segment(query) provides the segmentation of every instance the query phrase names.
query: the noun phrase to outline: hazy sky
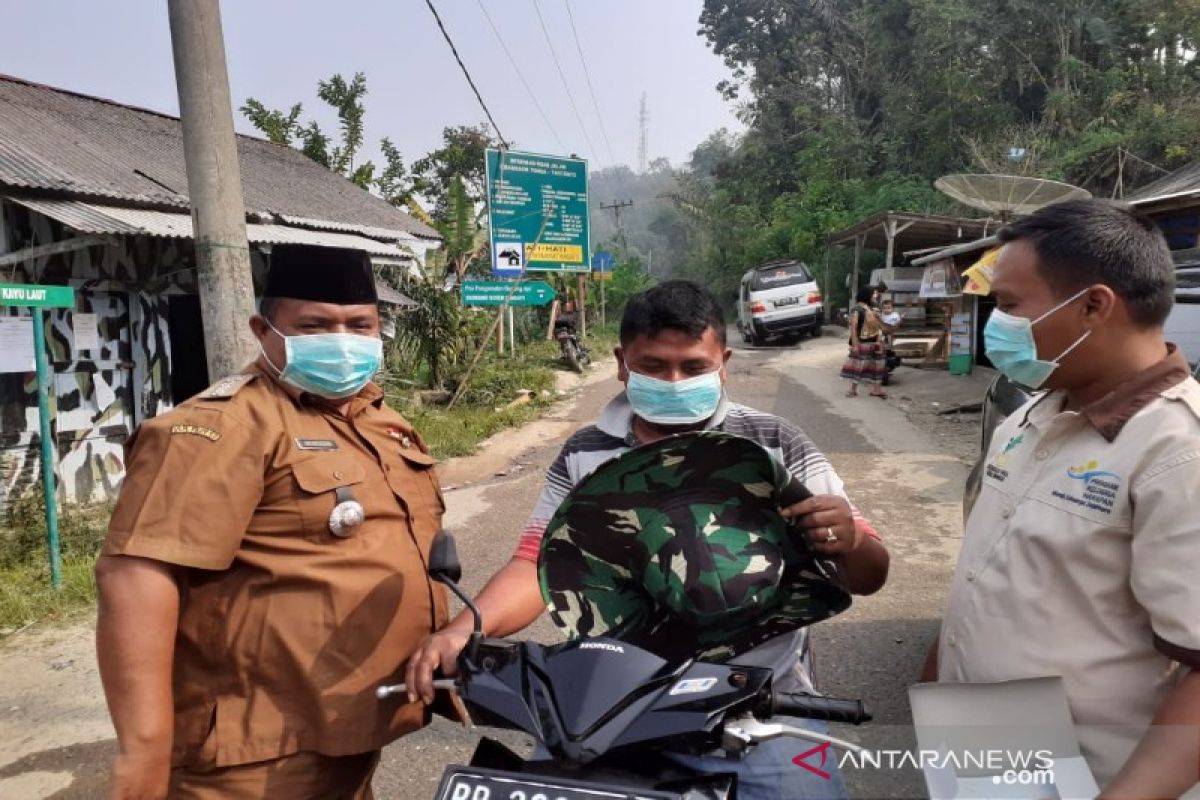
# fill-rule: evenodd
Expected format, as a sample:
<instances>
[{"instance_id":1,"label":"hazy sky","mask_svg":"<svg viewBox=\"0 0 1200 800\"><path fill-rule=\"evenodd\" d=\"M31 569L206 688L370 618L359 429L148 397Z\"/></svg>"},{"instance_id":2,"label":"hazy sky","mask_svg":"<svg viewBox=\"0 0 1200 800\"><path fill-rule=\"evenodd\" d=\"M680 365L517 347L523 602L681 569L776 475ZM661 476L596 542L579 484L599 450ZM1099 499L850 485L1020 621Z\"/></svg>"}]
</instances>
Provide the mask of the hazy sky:
<instances>
[{"instance_id":1,"label":"hazy sky","mask_svg":"<svg viewBox=\"0 0 1200 800\"><path fill-rule=\"evenodd\" d=\"M392 137L409 163L438 145L443 126L482 122L484 117L422 0L224 0L222 11L234 107L253 96L273 108L304 102L304 116L328 125L334 117L315 96L317 80L339 72L349 78L356 70L367 73L367 146L370 156L380 135ZM642 91L648 95L650 158L665 156L680 165L695 145L717 127L739 128L732 106L721 99L714 86L729 72L696 33L701 0L569 0L616 163L637 164L637 110ZM6 0L0 72L176 115L177 104L165 0ZM549 51L532 0L434 0L449 31L506 138L522 149L555 153L563 150L531 101L479 6L483 3L567 150L589 157L594 169L611 163L588 91L569 21L566 0L537 0L591 143L589 149ZM234 119L240 132L253 130L239 113Z\"/></svg>"}]
</instances>

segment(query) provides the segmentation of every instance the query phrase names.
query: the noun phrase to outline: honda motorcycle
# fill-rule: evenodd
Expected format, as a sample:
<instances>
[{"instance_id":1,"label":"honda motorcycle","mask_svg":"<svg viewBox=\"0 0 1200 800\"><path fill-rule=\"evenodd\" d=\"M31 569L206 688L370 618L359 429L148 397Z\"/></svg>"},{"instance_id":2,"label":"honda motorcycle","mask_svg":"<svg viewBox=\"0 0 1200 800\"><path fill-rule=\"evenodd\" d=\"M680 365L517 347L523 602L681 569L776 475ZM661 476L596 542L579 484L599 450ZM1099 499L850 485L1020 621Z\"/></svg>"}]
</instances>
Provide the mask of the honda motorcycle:
<instances>
[{"instance_id":1,"label":"honda motorcycle","mask_svg":"<svg viewBox=\"0 0 1200 800\"><path fill-rule=\"evenodd\" d=\"M808 740L820 747L860 751L857 745L818 732L770 722L774 713L860 725L871 718L861 701L779 691L773 687L773 669L748 663L713 663L692 659L672 664L649 652L611 638L586 638L555 645L484 638L480 611L458 585L461 571L452 537L444 533L434 541L428 573L458 596L474 615L474 632L459 658L457 679L435 681L435 688L449 691L458 708L480 725L523 731L540 745L532 758L526 760L495 740L483 738L469 765L447 767L434 798L447 800L737 800L735 773L699 775L676 764L665 753L710 754L718 750L736 760L758 744L781 736ZM405 685L379 686L378 698L407 692Z\"/></svg>"},{"instance_id":2,"label":"honda motorcycle","mask_svg":"<svg viewBox=\"0 0 1200 800\"><path fill-rule=\"evenodd\" d=\"M574 322L568 319L560 319L555 321L554 336L560 347L560 352L565 363L575 372L582 373L584 366L590 362L590 353L579 340Z\"/></svg>"}]
</instances>

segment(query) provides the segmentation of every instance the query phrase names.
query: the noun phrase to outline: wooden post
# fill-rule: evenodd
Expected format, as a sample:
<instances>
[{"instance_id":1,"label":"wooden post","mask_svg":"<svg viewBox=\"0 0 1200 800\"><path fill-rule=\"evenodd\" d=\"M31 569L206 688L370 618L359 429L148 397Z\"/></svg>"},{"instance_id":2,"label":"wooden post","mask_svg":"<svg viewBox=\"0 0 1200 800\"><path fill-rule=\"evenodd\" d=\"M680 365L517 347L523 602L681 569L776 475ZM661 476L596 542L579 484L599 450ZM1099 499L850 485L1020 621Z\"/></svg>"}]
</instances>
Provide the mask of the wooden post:
<instances>
[{"instance_id":1,"label":"wooden post","mask_svg":"<svg viewBox=\"0 0 1200 800\"><path fill-rule=\"evenodd\" d=\"M862 254L865 243L865 235L859 235L855 237L854 256L850 293L851 294L848 307L852 307L856 301L859 285L859 273Z\"/></svg>"},{"instance_id":2,"label":"wooden post","mask_svg":"<svg viewBox=\"0 0 1200 800\"><path fill-rule=\"evenodd\" d=\"M547 341L554 341L554 330L559 308L559 301L557 298L552 301L549 318L549 324L546 337Z\"/></svg>"},{"instance_id":3,"label":"wooden post","mask_svg":"<svg viewBox=\"0 0 1200 800\"><path fill-rule=\"evenodd\" d=\"M886 253L885 268L889 270L892 269L894 262L894 256L895 240L897 233L897 224L894 220L888 219L884 225L886 240Z\"/></svg>"},{"instance_id":4,"label":"wooden post","mask_svg":"<svg viewBox=\"0 0 1200 800\"><path fill-rule=\"evenodd\" d=\"M581 273L577 279L578 310L579 326L580 329L579 334L581 339L585 338L587 333L586 294L586 275Z\"/></svg>"}]
</instances>

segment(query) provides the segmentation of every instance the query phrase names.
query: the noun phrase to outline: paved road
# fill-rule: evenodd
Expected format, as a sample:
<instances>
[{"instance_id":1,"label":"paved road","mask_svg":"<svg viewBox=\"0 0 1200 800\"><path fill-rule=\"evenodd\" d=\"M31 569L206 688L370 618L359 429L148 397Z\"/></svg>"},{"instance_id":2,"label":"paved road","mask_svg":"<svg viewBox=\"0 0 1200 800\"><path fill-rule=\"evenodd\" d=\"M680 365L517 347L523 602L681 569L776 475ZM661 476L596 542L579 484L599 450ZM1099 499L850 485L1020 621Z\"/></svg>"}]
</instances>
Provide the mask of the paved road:
<instances>
[{"instance_id":1,"label":"paved road","mask_svg":"<svg viewBox=\"0 0 1200 800\"><path fill-rule=\"evenodd\" d=\"M935 632L960 535L959 497L965 468L927 433L913 426L893 401L845 398L835 372L845 348L838 337L807 341L797 348L738 348L732 366L732 394L736 400L787 417L802 426L834 463L854 500L884 535L893 555L892 578L882 594L861 600L847 613L814 629L822 688L830 694L865 698L875 712L876 724L846 734L879 748L908 743L906 691ZM0 648L0 652L0 798L54 797L63 800L100 797L101 775L114 746L91 658L90 623L28 634ZM561 440L553 437L519 458L520 468L506 476L449 493L447 526L456 533L465 569L465 583L472 592L508 558L538 491L542 472L553 458ZM386 749L376 781L376 796L386 800L429 797L445 764L468 760L478 736L440 720L431 727ZM923 797L923 784L916 774L849 772L853 797ZM570 429L589 422L617 389L615 381L594 385L566 416ZM558 635L544 619L530 631L533 637L549 642ZM38 714L23 700L38 694Z\"/></svg>"},{"instance_id":2,"label":"paved road","mask_svg":"<svg viewBox=\"0 0 1200 800\"><path fill-rule=\"evenodd\" d=\"M805 341L799 348L736 348L730 381L735 400L782 416L799 424L831 459L855 501L885 537L894 557L890 584L876 597L862 599L847 613L813 629L822 688L832 695L865 698L875 715L875 724L842 733L871 746L890 749L912 745L905 687L912 682L937 628L961 530L959 504L965 471L960 461L944 453L928 434L914 427L892 401L845 398L835 375L845 348L838 337ZM540 474L557 450L550 445L524 459L530 466L521 476L473 490L452 499L453 519L473 586L505 561L536 495ZM446 761L468 759L477 738L441 720L427 730L388 748L376 785L380 798L426 797ZM913 772L847 772L853 798L924 797L923 780ZM615 390L615 383L597 386L573 416L583 425ZM533 629L533 637L552 642L556 632L543 620Z\"/></svg>"}]
</instances>

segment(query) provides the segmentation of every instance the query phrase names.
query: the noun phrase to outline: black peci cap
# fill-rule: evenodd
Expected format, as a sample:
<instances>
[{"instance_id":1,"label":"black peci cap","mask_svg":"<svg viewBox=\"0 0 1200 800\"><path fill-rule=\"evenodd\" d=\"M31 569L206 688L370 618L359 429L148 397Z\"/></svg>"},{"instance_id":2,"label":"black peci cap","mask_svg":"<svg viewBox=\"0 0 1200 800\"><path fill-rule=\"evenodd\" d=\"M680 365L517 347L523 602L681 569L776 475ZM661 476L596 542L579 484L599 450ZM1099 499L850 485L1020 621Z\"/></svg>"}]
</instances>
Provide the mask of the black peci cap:
<instances>
[{"instance_id":1,"label":"black peci cap","mask_svg":"<svg viewBox=\"0 0 1200 800\"><path fill-rule=\"evenodd\" d=\"M375 304L378 298L372 269L367 254L359 250L306 245L274 245L270 255L270 265L263 297L287 298L343 305Z\"/></svg>"}]
</instances>

